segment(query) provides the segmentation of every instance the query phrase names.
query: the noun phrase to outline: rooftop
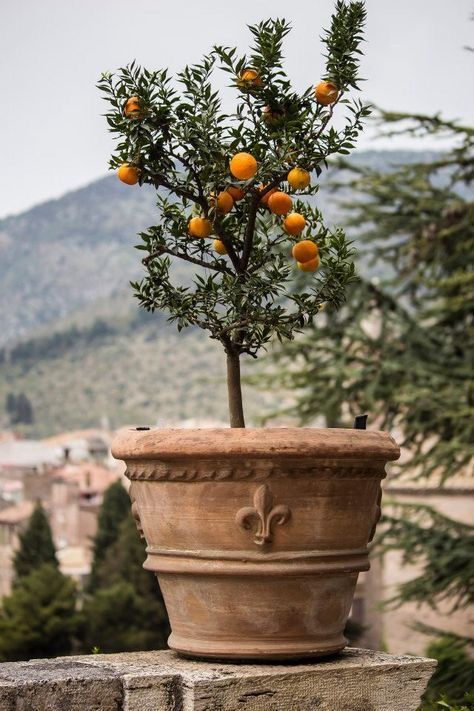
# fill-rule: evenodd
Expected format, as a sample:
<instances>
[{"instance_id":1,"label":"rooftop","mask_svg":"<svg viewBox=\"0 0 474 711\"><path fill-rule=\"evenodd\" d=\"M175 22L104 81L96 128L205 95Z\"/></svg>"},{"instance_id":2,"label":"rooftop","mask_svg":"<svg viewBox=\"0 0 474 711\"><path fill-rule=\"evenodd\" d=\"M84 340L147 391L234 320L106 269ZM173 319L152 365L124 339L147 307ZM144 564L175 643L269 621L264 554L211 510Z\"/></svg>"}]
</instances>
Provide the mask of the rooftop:
<instances>
[{"instance_id":1,"label":"rooftop","mask_svg":"<svg viewBox=\"0 0 474 711\"><path fill-rule=\"evenodd\" d=\"M0 524L17 524L29 519L33 512L35 505L35 503L31 501L23 501L8 507L0 511Z\"/></svg>"}]
</instances>

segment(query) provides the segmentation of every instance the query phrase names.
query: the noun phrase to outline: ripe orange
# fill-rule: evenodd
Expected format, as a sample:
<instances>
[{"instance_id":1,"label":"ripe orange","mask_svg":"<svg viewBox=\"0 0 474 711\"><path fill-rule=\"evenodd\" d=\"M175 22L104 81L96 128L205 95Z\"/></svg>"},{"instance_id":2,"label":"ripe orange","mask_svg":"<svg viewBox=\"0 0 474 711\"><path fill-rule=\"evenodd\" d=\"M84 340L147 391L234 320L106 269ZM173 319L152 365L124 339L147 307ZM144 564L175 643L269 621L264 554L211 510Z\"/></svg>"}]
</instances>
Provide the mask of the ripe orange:
<instances>
[{"instance_id":1,"label":"ripe orange","mask_svg":"<svg viewBox=\"0 0 474 711\"><path fill-rule=\"evenodd\" d=\"M268 201L271 195L278 191L276 187L271 189L261 197L260 202L267 206L268 206ZM263 191L267 186L263 184L259 184L261 185L257 186L260 191Z\"/></svg>"},{"instance_id":2,"label":"ripe orange","mask_svg":"<svg viewBox=\"0 0 474 711\"><path fill-rule=\"evenodd\" d=\"M217 211L221 214L226 214L231 211L234 204L234 200L228 191L223 191L217 194ZM213 193L209 198L209 203L213 207L216 201Z\"/></svg>"},{"instance_id":3,"label":"ripe orange","mask_svg":"<svg viewBox=\"0 0 474 711\"><path fill-rule=\"evenodd\" d=\"M272 189L268 191L265 195L260 198L260 202L265 205L268 206L268 201L271 195L275 193L277 190L277 188L272 188ZM261 184L257 186L260 191L263 191L266 187L266 185Z\"/></svg>"},{"instance_id":4,"label":"ripe orange","mask_svg":"<svg viewBox=\"0 0 474 711\"><path fill-rule=\"evenodd\" d=\"M268 200L268 206L273 213L277 215L283 215L287 214L290 210L292 205L292 201L291 197L287 194L281 191L275 191Z\"/></svg>"},{"instance_id":5,"label":"ripe orange","mask_svg":"<svg viewBox=\"0 0 474 711\"><path fill-rule=\"evenodd\" d=\"M299 213L291 213L284 219L284 228L287 233L294 236L299 235L304 229L306 225L306 221L303 215Z\"/></svg>"},{"instance_id":6,"label":"ripe orange","mask_svg":"<svg viewBox=\"0 0 474 711\"><path fill-rule=\"evenodd\" d=\"M132 117L137 114L140 110L140 105L138 96L131 96L127 101L124 108L124 113L126 117Z\"/></svg>"},{"instance_id":7,"label":"ripe orange","mask_svg":"<svg viewBox=\"0 0 474 711\"><path fill-rule=\"evenodd\" d=\"M213 242L213 247L216 252L221 255L225 255L227 254L227 250L224 244L221 240L217 239L216 238Z\"/></svg>"},{"instance_id":8,"label":"ripe orange","mask_svg":"<svg viewBox=\"0 0 474 711\"><path fill-rule=\"evenodd\" d=\"M309 186L310 182L310 174L305 170L301 168L296 167L288 172L287 179L289 184L292 189L296 190L300 190L304 189Z\"/></svg>"},{"instance_id":9,"label":"ripe orange","mask_svg":"<svg viewBox=\"0 0 474 711\"><path fill-rule=\"evenodd\" d=\"M297 265L299 269L305 272L313 272L317 270L320 264L320 257L316 256L315 258L303 263L299 262L298 261Z\"/></svg>"},{"instance_id":10,"label":"ripe orange","mask_svg":"<svg viewBox=\"0 0 474 711\"><path fill-rule=\"evenodd\" d=\"M335 84L327 81L321 81L315 88L315 95L318 102L323 105L326 106L333 104L337 99L339 95L339 91Z\"/></svg>"},{"instance_id":11,"label":"ripe orange","mask_svg":"<svg viewBox=\"0 0 474 711\"><path fill-rule=\"evenodd\" d=\"M209 220L205 218L199 217L194 217L189 221L188 228L189 234L194 237L204 238L209 237L212 231L212 226Z\"/></svg>"},{"instance_id":12,"label":"ripe orange","mask_svg":"<svg viewBox=\"0 0 474 711\"><path fill-rule=\"evenodd\" d=\"M137 183L139 178L139 172L138 168L128 163L123 163L119 168L117 172L118 178L123 182L129 185L133 185Z\"/></svg>"},{"instance_id":13,"label":"ripe orange","mask_svg":"<svg viewBox=\"0 0 474 711\"><path fill-rule=\"evenodd\" d=\"M292 249L292 254L295 259L300 263L306 263L310 261L315 259L318 255L318 246L313 241L309 240L302 240L294 245Z\"/></svg>"},{"instance_id":14,"label":"ripe orange","mask_svg":"<svg viewBox=\"0 0 474 711\"><path fill-rule=\"evenodd\" d=\"M234 155L230 161L230 171L234 177L240 180L247 180L253 178L258 169L258 165L256 160L250 153L242 152Z\"/></svg>"},{"instance_id":15,"label":"ripe orange","mask_svg":"<svg viewBox=\"0 0 474 711\"><path fill-rule=\"evenodd\" d=\"M261 87L263 83L261 78L256 70L249 68L245 68L240 74L237 84L240 89L251 89L257 87Z\"/></svg>"},{"instance_id":16,"label":"ripe orange","mask_svg":"<svg viewBox=\"0 0 474 711\"><path fill-rule=\"evenodd\" d=\"M234 201L235 202L242 200L245 196L245 191L241 189L242 188L235 186L231 185L226 188L226 191L230 194Z\"/></svg>"}]
</instances>

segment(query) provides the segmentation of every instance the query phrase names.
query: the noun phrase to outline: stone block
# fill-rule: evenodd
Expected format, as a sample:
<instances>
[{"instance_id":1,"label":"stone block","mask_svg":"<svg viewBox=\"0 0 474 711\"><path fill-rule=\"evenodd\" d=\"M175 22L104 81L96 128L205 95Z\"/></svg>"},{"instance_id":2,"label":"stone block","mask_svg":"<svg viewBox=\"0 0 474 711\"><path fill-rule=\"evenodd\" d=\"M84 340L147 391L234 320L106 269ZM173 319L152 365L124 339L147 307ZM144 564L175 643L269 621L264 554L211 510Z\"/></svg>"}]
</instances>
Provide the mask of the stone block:
<instances>
[{"instance_id":1,"label":"stone block","mask_svg":"<svg viewBox=\"0 0 474 711\"><path fill-rule=\"evenodd\" d=\"M0 665L0 711L342 711L415 711L428 681L436 666L435 660L409 656L395 656L367 650L349 648L335 658L300 664L232 664L186 660L169 651L83 656L6 664Z\"/></svg>"}]
</instances>

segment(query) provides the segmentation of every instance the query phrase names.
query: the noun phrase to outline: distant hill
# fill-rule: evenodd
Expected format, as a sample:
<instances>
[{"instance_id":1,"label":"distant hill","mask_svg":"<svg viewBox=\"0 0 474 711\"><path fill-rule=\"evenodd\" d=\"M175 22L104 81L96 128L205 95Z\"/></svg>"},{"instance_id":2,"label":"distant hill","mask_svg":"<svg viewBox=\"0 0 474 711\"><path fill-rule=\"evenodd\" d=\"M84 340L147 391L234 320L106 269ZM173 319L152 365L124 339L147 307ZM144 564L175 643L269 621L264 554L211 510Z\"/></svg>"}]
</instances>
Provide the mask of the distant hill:
<instances>
[{"instance_id":1,"label":"distant hill","mask_svg":"<svg viewBox=\"0 0 474 711\"><path fill-rule=\"evenodd\" d=\"M1 315L0 352L0 420L7 393L25 393L33 405L36 422L23 428L28 433L45 434L60 430L97 425L105 416L114 427L126 422L169 421L196 415L226 420L224 359L219 347L202 332L191 330L178 335L164 317L140 315L127 284L141 273L139 254L133 249L137 233L155 222L157 216L153 189L133 189L120 183L114 176L109 176L55 200L47 202L24 213L0 221L0 309ZM357 154L354 159L379 168L408 160L420 154L371 151ZM316 200L329 221L337 221L341 218L334 196L324 193L324 185ZM248 410L251 415L261 411L261 394L248 393ZM181 266L183 276L187 275L192 265Z\"/></svg>"},{"instance_id":2,"label":"distant hill","mask_svg":"<svg viewBox=\"0 0 474 711\"><path fill-rule=\"evenodd\" d=\"M128 279L138 275L139 261L133 248L135 233L152 223L155 213L153 192L149 190L131 190L110 176L56 200L47 202L21 215L8 218L0 222L0 300L2 316L0 345L29 333L39 326L52 323L89 303L109 298L116 290L122 290Z\"/></svg>"}]
</instances>

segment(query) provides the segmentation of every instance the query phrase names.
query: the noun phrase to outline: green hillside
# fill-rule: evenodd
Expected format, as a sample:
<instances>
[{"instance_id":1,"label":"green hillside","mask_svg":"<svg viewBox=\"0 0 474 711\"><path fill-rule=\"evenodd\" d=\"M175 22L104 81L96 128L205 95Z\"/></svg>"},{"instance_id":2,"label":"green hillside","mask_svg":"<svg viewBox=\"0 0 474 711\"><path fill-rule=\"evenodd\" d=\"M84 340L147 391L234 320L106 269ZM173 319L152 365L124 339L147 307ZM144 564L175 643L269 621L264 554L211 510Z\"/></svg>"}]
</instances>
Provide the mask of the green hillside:
<instances>
[{"instance_id":1,"label":"green hillside","mask_svg":"<svg viewBox=\"0 0 474 711\"><path fill-rule=\"evenodd\" d=\"M225 357L220 345L210 340L200 330L188 329L180 334L162 317L137 310L134 304L124 296L110 299L103 308L89 308L61 323L58 330L42 329L36 336L0 351L0 403L6 403L8 395L26 394L33 407L34 421L30 425L18 424L15 429L29 436L44 436L65 430L104 425L114 428L127 424L168 426L180 420L196 418L227 422L227 403L225 377ZM263 412L266 402L272 406L271 387L265 401L260 394L248 388L246 400L249 421ZM8 425L6 412L2 424Z\"/></svg>"}]
</instances>

